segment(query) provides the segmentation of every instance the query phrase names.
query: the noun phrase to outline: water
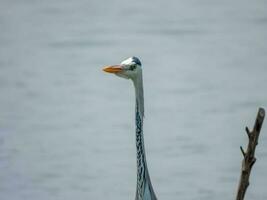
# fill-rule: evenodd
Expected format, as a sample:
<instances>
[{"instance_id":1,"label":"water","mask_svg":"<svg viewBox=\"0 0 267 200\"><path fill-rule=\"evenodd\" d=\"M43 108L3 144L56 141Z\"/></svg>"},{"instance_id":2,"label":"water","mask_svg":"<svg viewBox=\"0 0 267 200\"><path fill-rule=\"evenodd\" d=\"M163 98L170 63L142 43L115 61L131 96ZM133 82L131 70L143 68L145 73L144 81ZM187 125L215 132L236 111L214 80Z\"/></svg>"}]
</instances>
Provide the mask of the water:
<instances>
[{"instance_id":1,"label":"water","mask_svg":"<svg viewBox=\"0 0 267 200\"><path fill-rule=\"evenodd\" d=\"M102 72L101 67L108 64L115 64L132 55L138 56L143 63L144 69L145 105L145 141L149 169L154 188L159 199L205 200L210 199L224 200L234 198L239 177L242 156L239 150L240 145L246 146L247 140L244 128L248 126L252 128L258 107L267 107L267 10L267 1L230 1L198 0L182 1L113 1L79 0L65 1L61 0L35 1L26 0L14 1L1 0L0 18L0 200L57 200L90 199L96 200L109 199L134 199L136 183L136 169L134 135L134 90L130 82ZM263 126L256 155L258 159L252 171L251 183L247 193L247 199L267 199L266 185L267 181L267 121Z\"/></svg>"}]
</instances>

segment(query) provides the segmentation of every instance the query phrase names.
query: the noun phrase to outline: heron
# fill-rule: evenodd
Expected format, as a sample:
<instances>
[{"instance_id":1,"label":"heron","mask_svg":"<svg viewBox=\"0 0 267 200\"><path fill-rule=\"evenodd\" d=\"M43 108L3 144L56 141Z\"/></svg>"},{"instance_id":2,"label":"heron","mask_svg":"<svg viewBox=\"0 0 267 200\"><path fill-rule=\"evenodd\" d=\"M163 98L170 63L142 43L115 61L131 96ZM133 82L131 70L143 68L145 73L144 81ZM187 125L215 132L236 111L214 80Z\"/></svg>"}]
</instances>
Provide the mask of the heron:
<instances>
[{"instance_id":1,"label":"heron","mask_svg":"<svg viewBox=\"0 0 267 200\"><path fill-rule=\"evenodd\" d=\"M118 76L132 81L135 89L135 115L136 147L137 169L137 176L136 193L135 200L157 200L155 193L153 189L147 165L146 158L144 142L143 128L144 110L144 94L143 85L142 68L142 64L138 58L133 56L121 62L121 64L107 66L103 68L103 71L114 74Z\"/></svg>"}]
</instances>

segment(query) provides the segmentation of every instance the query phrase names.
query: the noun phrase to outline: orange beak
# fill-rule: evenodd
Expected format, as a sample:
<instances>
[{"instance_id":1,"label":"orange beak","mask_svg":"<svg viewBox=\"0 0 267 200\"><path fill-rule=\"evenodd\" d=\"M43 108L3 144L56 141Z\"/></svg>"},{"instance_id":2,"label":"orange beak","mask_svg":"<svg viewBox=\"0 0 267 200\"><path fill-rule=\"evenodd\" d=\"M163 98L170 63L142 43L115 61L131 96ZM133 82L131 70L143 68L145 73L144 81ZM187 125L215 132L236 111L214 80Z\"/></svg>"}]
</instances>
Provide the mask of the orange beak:
<instances>
[{"instance_id":1,"label":"orange beak","mask_svg":"<svg viewBox=\"0 0 267 200\"><path fill-rule=\"evenodd\" d=\"M110 66L107 66L103 68L103 71L110 73L115 73L122 72L123 68L122 70L122 65L114 65Z\"/></svg>"}]
</instances>

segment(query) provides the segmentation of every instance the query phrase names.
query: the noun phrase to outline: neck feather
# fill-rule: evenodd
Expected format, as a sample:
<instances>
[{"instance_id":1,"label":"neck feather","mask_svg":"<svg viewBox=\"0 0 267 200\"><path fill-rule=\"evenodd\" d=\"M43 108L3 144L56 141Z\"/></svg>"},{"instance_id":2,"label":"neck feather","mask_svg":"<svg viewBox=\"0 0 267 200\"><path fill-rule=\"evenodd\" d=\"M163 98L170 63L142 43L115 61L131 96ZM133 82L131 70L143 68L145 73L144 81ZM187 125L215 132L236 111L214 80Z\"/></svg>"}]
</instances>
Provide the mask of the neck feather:
<instances>
[{"instance_id":1,"label":"neck feather","mask_svg":"<svg viewBox=\"0 0 267 200\"><path fill-rule=\"evenodd\" d=\"M134 81L135 90L136 98L135 118L136 128L136 142L137 164L137 181L136 196L136 200L140 200L147 199L145 197L147 193L147 185L151 185L147 167L145 151L144 143L143 128L144 106L144 99L143 88L142 75L139 79L135 80Z\"/></svg>"},{"instance_id":2,"label":"neck feather","mask_svg":"<svg viewBox=\"0 0 267 200\"><path fill-rule=\"evenodd\" d=\"M140 113L142 120L144 116L144 94L143 85L142 74L135 79L133 81L135 89L136 104L136 108L138 108L138 110L136 110Z\"/></svg>"}]
</instances>

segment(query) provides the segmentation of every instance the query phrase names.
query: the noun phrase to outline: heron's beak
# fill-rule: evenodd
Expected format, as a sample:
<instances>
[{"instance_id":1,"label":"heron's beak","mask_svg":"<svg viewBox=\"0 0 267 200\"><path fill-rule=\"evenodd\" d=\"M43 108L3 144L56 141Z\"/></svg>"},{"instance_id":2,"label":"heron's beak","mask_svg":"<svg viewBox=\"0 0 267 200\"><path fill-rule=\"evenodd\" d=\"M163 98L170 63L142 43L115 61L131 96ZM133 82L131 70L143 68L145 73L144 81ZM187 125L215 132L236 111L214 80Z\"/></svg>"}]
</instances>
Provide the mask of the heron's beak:
<instances>
[{"instance_id":1,"label":"heron's beak","mask_svg":"<svg viewBox=\"0 0 267 200\"><path fill-rule=\"evenodd\" d=\"M122 69L122 65L114 65L110 66L107 66L103 68L103 71L110 73L115 73L122 72L123 68Z\"/></svg>"}]
</instances>

